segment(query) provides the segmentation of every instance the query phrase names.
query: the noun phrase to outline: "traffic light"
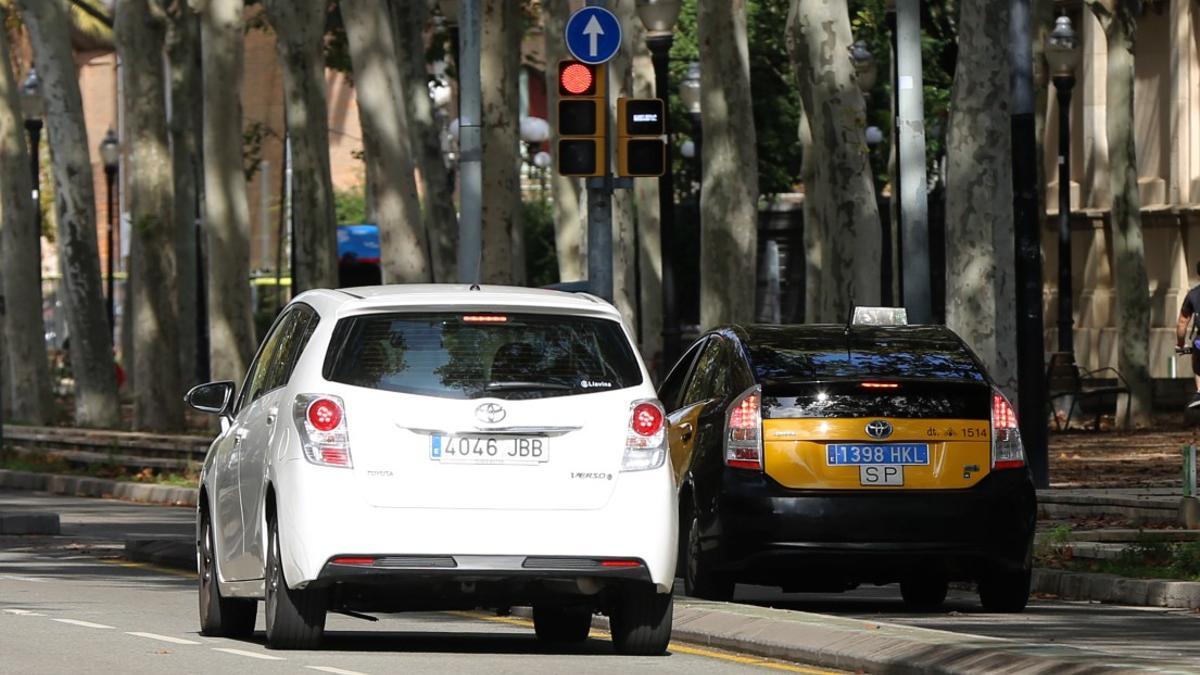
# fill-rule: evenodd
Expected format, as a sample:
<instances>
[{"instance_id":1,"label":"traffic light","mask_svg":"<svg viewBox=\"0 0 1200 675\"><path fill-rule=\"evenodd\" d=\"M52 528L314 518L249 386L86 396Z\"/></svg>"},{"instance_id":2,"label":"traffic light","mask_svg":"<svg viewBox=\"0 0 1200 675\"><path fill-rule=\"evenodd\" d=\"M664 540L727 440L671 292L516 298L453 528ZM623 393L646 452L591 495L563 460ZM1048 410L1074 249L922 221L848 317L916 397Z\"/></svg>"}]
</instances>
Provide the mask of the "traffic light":
<instances>
[{"instance_id":1,"label":"traffic light","mask_svg":"<svg viewBox=\"0 0 1200 675\"><path fill-rule=\"evenodd\" d=\"M666 151L662 136L666 133L664 105L662 99L647 99L619 98L618 102L617 139L617 176L660 176L665 172Z\"/></svg>"},{"instance_id":2,"label":"traffic light","mask_svg":"<svg viewBox=\"0 0 1200 675\"><path fill-rule=\"evenodd\" d=\"M604 65L590 65L574 60L562 60L558 66L558 80L559 86L557 160L559 174L571 176L600 176L605 174L607 167L605 159L607 127L606 72Z\"/></svg>"}]
</instances>

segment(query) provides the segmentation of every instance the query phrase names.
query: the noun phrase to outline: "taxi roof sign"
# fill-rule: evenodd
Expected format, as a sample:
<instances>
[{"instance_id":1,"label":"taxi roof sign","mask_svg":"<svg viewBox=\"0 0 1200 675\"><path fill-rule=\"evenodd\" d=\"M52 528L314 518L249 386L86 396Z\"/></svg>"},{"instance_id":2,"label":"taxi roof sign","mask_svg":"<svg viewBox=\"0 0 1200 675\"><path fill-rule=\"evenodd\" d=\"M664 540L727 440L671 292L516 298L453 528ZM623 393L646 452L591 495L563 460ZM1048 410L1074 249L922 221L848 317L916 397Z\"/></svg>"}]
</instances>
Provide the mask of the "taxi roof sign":
<instances>
[{"instance_id":1,"label":"taxi roof sign","mask_svg":"<svg viewBox=\"0 0 1200 675\"><path fill-rule=\"evenodd\" d=\"M855 306L851 324L856 325L881 326L901 326L908 325L907 310L903 307L859 307Z\"/></svg>"}]
</instances>

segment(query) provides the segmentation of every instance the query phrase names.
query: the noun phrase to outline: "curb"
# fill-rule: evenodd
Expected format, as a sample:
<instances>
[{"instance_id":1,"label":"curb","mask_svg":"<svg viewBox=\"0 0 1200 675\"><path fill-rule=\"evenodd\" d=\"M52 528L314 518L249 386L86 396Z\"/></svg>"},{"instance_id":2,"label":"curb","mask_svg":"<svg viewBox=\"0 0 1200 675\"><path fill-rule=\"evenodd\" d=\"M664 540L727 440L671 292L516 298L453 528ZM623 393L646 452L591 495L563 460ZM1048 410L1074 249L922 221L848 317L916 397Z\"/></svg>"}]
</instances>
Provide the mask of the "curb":
<instances>
[{"instance_id":1,"label":"curb","mask_svg":"<svg viewBox=\"0 0 1200 675\"><path fill-rule=\"evenodd\" d=\"M0 512L0 535L60 535L60 519L58 513L40 512L6 513Z\"/></svg>"},{"instance_id":2,"label":"curb","mask_svg":"<svg viewBox=\"0 0 1200 675\"><path fill-rule=\"evenodd\" d=\"M127 501L176 506L196 506L198 499L198 489L194 488L165 486L68 475L14 471L0 469L0 489L41 491L59 495L120 499Z\"/></svg>"},{"instance_id":3,"label":"curb","mask_svg":"<svg viewBox=\"0 0 1200 675\"><path fill-rule=\"evenodd\" d=\"M1067 600L1082 600L1124 605L1187 609L1200 609L1200 582L1179 581L1156 579L1135 579L1108 574L1066 571L1041 568L1035 568L1030 592L1052 594Z\"/></svg>"},{"instance_id":4,"label":"curb","mask_svg":"<svg viewBox=\"0 0 1200 675\"><path fill-rule=\"evenodd\" d=\"M197 563L195 543L187 539L132 539L126 541L124 548L124 557L132 561L146 563L179 570L195 572Z\"/></svg>"}]
</instances>

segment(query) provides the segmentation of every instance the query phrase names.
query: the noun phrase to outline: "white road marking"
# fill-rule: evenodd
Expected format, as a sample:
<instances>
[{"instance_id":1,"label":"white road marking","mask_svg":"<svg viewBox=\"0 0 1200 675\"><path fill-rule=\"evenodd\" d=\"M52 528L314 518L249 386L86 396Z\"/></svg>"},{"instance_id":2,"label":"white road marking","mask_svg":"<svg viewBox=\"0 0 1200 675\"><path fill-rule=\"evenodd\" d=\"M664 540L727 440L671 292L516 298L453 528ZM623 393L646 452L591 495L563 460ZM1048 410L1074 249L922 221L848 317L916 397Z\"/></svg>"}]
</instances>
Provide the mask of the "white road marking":
<instances>
[{"instance_id":1,"label":"white road marking","mask_svg":"<svg viewBox=\"0 0 1200 675\"><path fill-rule=\"evenodd\" d=\"M196 641L158 634L143 632L127 632L128 635L182 645L198 645L202 643Z\"/></svg>"},{"instance_id":2,"label":"white road marking","mask_svg":"<svg viewBox=\"0 0 1200 675\"><path fill-rule=\"evenodd\" d=\"M280 657L243 650L228 648L212 648L216 651L242 656L264 660L286 660L282 657Z\"/></svg>"},{"instance_id":3,"label":"white road marking","mask_svg":"<svg viewBox=\"0 0 1200 675\"><path fill-rule=\"evenodd\" d=\"M0 575L0 579L5 579L9 580L36 583L47 583L46 579L35 578L15 575Z\"/></svg>"},{"instance_id":4,"label":"white road marking","mask_svg":"<svg viewBox=\"0 0 1200 675\"><path fill-rule=\"evenodd\" d=\"M52 620L57 622L84 627L99 629L113 629L114 627L102 624L79 620L62 618L53 618Z\"/></svg>"},{"instance_id":5,"label":"white road marking","mask_svg":"<svg viewBox=\"0 0 1200 675\"><path fill-rule=\"evenodd\" d=\"M307 668L328 673L332 673L336 675L364 675L366 674L356 671L346 670L334 667L320 666L307 666Z\"/></svg>"},{"instance_id":6,"label":"white road marking","mask_svg":"<svg viewBox=\"0 0 1200 675\"><path fill-rule=\"evenodd\" d=\"M6 613L14 615L23 616L44 616L43 614L36 612L28 610L12 608L2 610Z\"/></svg>"}]
</instances>

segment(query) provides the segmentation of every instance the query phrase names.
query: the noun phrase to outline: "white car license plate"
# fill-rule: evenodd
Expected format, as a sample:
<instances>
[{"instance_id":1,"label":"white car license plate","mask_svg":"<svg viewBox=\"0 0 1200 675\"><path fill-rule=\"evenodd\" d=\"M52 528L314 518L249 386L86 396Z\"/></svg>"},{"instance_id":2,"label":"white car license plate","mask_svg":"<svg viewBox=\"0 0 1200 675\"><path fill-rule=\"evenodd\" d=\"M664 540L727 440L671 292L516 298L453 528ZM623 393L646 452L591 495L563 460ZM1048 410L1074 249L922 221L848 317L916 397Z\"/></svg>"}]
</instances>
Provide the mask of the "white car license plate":
<instances>
[{"instance_id":1,"label":"white car license plate","mask_svg":"<svg viewBox=\"0 0 1200 675\"><path fill-rule=\"evenodd\" d=\"M904 467L900 465L860 465L860 484L864 486L904 486Z\"/></svg>"},{"instance_id":2,"label":"white car license plate","mask_svg":"<svg viewBox=\"0 0 1200 675\"><path fill-rule=\"evenodd\" d=\"M430 459L442 463L535 465L548 462L548 439L543 438L431 435Z\"/></svg>"}]
</instances>

